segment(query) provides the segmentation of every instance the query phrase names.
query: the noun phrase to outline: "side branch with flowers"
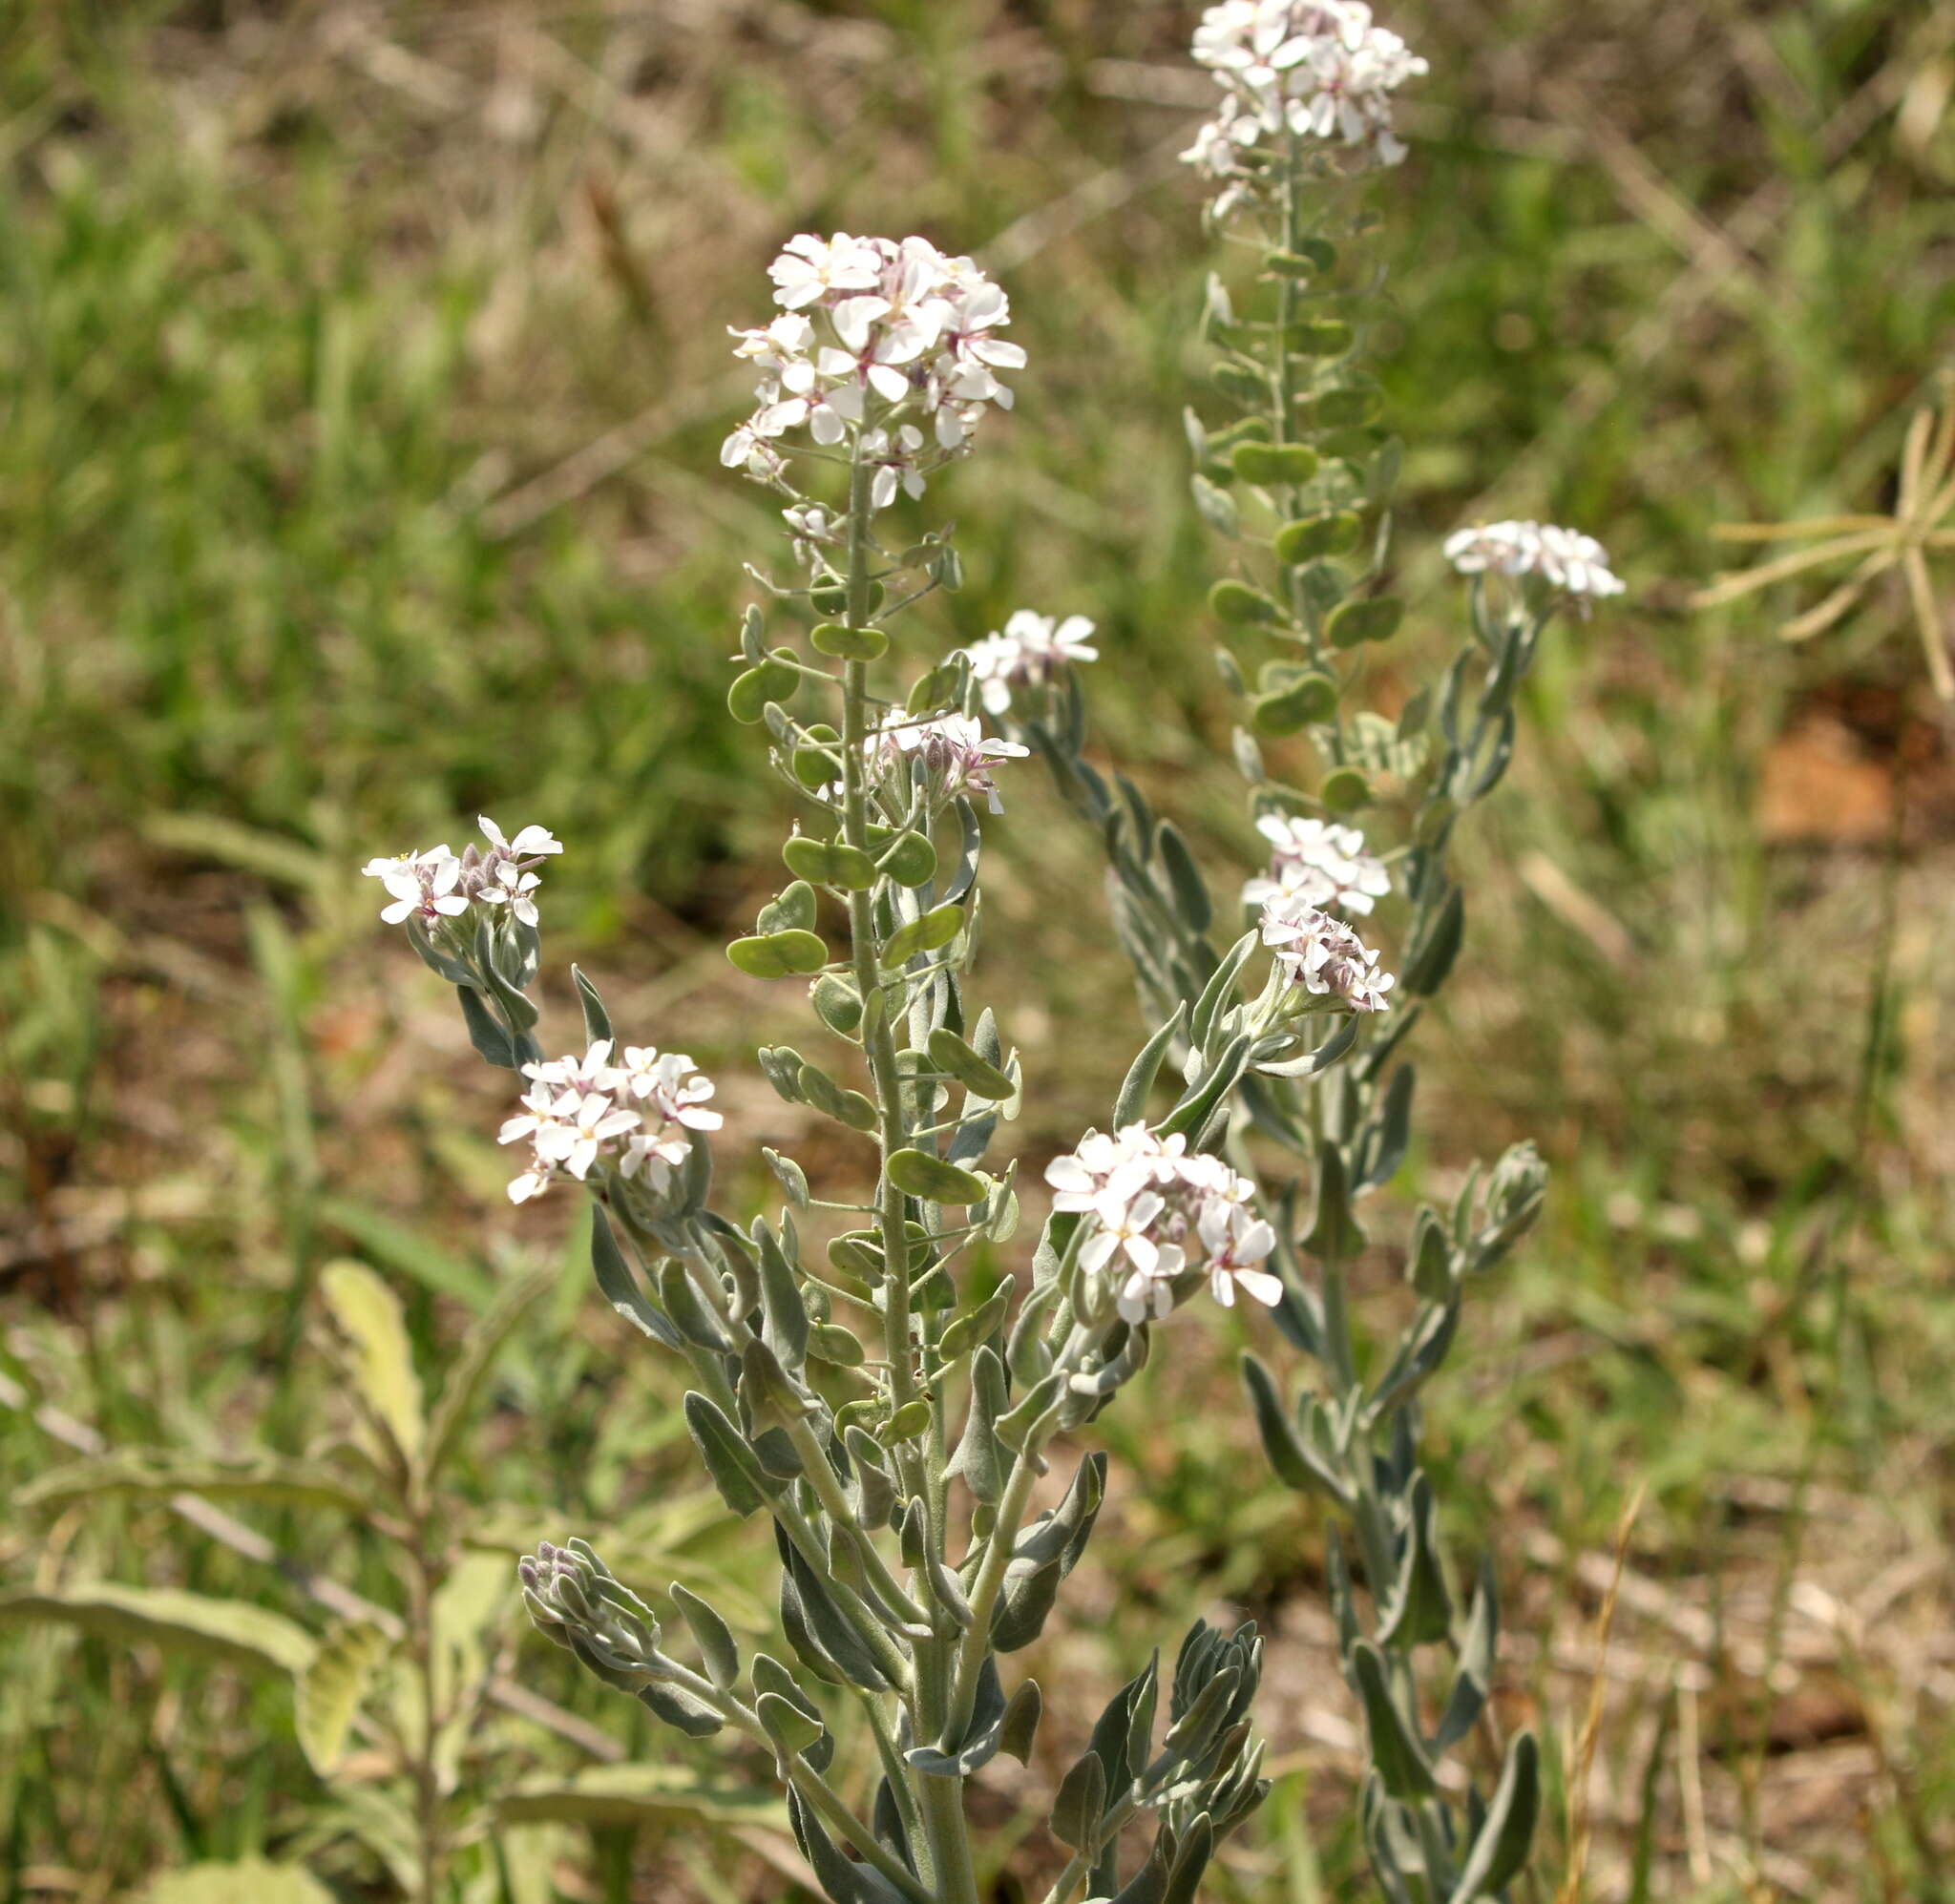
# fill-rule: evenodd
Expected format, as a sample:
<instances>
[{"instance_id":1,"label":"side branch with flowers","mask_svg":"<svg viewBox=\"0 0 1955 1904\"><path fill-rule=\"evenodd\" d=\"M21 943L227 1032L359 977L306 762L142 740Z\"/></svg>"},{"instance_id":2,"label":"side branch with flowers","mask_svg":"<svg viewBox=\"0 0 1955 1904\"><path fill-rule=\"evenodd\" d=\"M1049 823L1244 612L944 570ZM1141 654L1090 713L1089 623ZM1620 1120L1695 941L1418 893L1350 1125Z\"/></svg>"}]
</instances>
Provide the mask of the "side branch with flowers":
<instances>
[{"instance_id":1,"label":"side branch with flowers","mask_svg":"<svg viewBox=\"0 0 1955 1904\"><path fill-rule=\"evenodd\" d=\"M1360 355L1371 293L1353 289L1344 256L1371 228L1350 202L1363 175L1405 156L1390 126L1393 94L1426 67L1362 5L1337 0L1231 0L1206 12L1192 49L1221 88L1217 110L1184 157L1213 185L1210 226L1252 262L1248 286L1211 276L1202 324L1217 354L1211 387L1235 416L1217 426L1188 412L1196 510L1240 551L1209 604L1233 639L1216 651L1222 674L1247 704L1233 748L1270 864L1241 889L1241 937L1218 950L1215 906L1181 835L1124 775L1109 778L1086 760L1082 639L1035 666L985 643L986 706L1040 755L1107 849L1113 919L1172 1060L1213 1105L1197 1144L1228 1156L1269 1218L1272 1305L1283 1332L1319 1367L1293 1407L1259 1358L1245 1358L1248 1391L1277 1475L1328 1503L1356 1543L1356 1576L1334 1536L1327 1563L1347 1676L1371 1737L1361 1821L1377 1881L1395 1904L1499 1894L1524 1869L1540 1804L1533 1739L1498 1740L1487 1710L1499 1620L1490 1567L1462 1604L1439 1539L1439 1500L1420 1458L1419 1397L1456 1339L1465 1289L1503 1257L1539 1213L1545 1176L1531 1145L1510 1148L1484 1181L1476 1167L1448 1211L1420 1206L1401 1257L1419 1307L1397 1347L1366 1362L1351 1321L1347 1284L1367 1239L1357 1212L1397 1173L1410 1143L1415 1078L1406 1041L1462 946L1466 896L1448 869L1458 820L1500 783L1516 746L1519 691L1552 617L1622 592L1599 543L1578 532L1524 521L1465 529L1446 539L1444 556L1469 582L1469 641L1438 681L1408 696L1392 718L1360 704L1369 654L1399 632L1403 606L1386 592L1399 443L1379 427L1380 394ZM1461 1810L1443 1795L1438 1761L1483 1740L1493 1785ZM1267 749L1299 741L1315 769L1300 786L1272 767ZM1246 1007L1241 976L1258 941L1276 957L1269 987ZM1402 952L1394 974L1356 924L1395 930ZM1401 830L1388 849L1354 821L1373 808ZM1284 1180L1256 1166L1266 1148L1293 1155L1302 1172ZM1147 1247L1159 1211L1130 1203L1136 1243Z\"/></svg>"}]
</instances>

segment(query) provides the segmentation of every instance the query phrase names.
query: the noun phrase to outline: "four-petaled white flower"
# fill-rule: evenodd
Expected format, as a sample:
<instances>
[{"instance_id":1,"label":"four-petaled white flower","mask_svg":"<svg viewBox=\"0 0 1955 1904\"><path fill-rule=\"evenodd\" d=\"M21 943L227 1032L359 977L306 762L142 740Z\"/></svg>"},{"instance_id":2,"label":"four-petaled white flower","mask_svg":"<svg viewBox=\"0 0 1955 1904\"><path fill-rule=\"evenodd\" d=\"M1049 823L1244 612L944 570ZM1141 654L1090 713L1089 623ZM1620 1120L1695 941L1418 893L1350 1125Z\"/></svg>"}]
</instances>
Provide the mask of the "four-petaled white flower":
<instances>
[{"instance_id":1,"label":"four-petaled white flower","mask_svg":"<svg viewBox=\"0 0 1955 1904\"><path fill-rule=\"evenodd\" d=\"M1591 611L1593 600L1622 595L1627 585L1609 570L1608 553L1597 540L1573 529L1529 521L1507 521L1462 530L1448 537L1442 548L1446 557L1458 573L1471 576L1491 573L1517 581L1537 575L1551 590L1567 598L1585 617Z\"/></svg>"},{"instance_id":2,"label":"four-petaled white flower","mask_svg":"<svg viewBox=\"0 0 1955 1904\"><path fill-rule=\"evenodd\" d=\"M1361 830L1310 817L1270 813L1258 818L1257 828L1272 846L1271 875L1250 880L1243 889L1243 903L1258 907L1277 896L1291 896L1313 908L1366 914L1391 890L1390 874L1383 861L1366 851Z\"/></svg>"},{"instance_id":3,"label":"four-petaled white flower","mask_svg":"<svg viewBox=\"0 0 1955 1904\"><path fill-rule=\"evenodd\" d=\"M1274 1308L1282 1299L1284 1286L1276 1275L1260 1266L1273 1251L1276 1238L1272 1225L1241 1204L1230 1204L1216 1199L1202 1209L1197 1225L1207 1257L1211 1295L1224 1307L1233 1307L1237 1287L1263 1306Z\"/></svg>"},{"instance_id":4,"label":"four-petaled white flower","mask_svg":"<svg viewBox=\"0 0 1955 1904\"><path fill-rule=\"evenodd\" d=\"M1261 936L1293 982L1311 994L1325 996L1352 1012L1368 1013L1389 1009L1386 994L1396 982L1393 974L1378 971L1379 952L1365 946L1351 927L1293 892L1280 892L1264 903L1261 918Z\"/></svg>"},{"instance_id":5,"label":"four-petaled white flower","mask_svg":"<svg viewBox=\"0 0 1955 1904\"><path fill-rule=\"evenodd\" d=\"M457 889L462 878L463 863L443 844L418 853L393 858L376 857L362 868L363 875L379 878L391 899L379 915L387 923L399 924L415 915L431 924L441 918L458 916L468 910L470 895Z\"/></svg>"},{"instance_id":6,"label":"four-petaled white flower","mask_svg":"<svg viewBox=\"0 0 1955 1904\"><path fill-rule=\"evenodd\" d=\"M769 269L784 315L764 327L733 330L734 351L760 372L755 409L722 444L721 462L771 484L787 486L787 437L803 429L819 449L851 443L851 453L872 469L871 505L880 511L901 493L918 496L932 469L966 450L988 408L1010 408L1012 396L998 372L1022 366L1026 353L995 334L1010 320L1006 296L970 259L943 255L927 241L802 234L790 240ZM799 554L825 538L789 513ZM831 532L826 512L796 499Z\"/></svg>"},{"instance_id":7,"label":"four-petaled white flower","mask_svg":"<svg viewBox=\"0 0 1955 1904\"><path fill-rule=\"evenodd\" d=\"M1393 96L1401 86L1430 70L1398 35L1376 24L1370 8L1356 0L1227 0L1207 9L1193 37L1192 56L1210 70L1224 94L1214 117L1203 125L1182 158L1223 188L1213 209L1221 217L1260 195L1261 177L1242 157L1246 150L1284 136L1332 144L1359 163L1397 164L1406 154L1392 126Z\"/></svg>"},{"instance_id":8,"label":"four-petaled white flower","mask_svg":"<svg viewBox=\"0 0 1955 1904\"><path fill-rule=\"evenodd\" d=\"M1007 618L1003 631L995 631L964 651L978 683L983 705L995 717L1010 712L1014 685L1042 686L1055 680L1065 666L1098 659L1099 651L1089 643L1096 625L1085 617L1075 615L1062 620L1028 610L1018 610Z\"/></svg>"}]
</instances>

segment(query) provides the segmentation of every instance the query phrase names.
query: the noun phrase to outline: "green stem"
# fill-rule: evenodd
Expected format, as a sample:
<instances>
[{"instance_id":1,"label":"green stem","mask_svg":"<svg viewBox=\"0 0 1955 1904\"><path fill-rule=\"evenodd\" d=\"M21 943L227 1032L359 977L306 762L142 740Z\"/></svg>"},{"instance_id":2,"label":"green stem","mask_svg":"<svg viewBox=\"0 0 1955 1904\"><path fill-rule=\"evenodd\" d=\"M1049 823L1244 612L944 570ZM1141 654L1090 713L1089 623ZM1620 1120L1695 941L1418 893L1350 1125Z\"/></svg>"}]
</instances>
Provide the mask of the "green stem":
<instances>
[{"instance_id":1,"label":"green stem","mask_svg":"<svg viewBox=\"0 0 1955 1904\"><path fill-rule=\"evenodd\" d=\"M879 1114L878 1224L884 1254L884 1331L892 1405L900 1410L918 1394L910 1307L910 1252L905 1197L889 1177L889 1159L909 1141L903 1085L887 1002L881 991L872 892L853 891L848 897L851 968L864 1007L862 1043ZM937 1904L978 1904L961 1782L918 1774L915 1784ZM869 852L865 747L869 740L867 663L851 660L845 666L843 684L843 841ZM871 473L857 443L851 472L846 596L849 625L865 626L870 617ZM949 1680L946 1641L919 1642L910 1703L914 1731L919 1741L941 1736ZM914 1441L898 1453L899 1469L907 1495L933 1500L938 1492ZM941 1517L932 1515L933 1537L941 1559Z\"/></svg>"}]
</instances>

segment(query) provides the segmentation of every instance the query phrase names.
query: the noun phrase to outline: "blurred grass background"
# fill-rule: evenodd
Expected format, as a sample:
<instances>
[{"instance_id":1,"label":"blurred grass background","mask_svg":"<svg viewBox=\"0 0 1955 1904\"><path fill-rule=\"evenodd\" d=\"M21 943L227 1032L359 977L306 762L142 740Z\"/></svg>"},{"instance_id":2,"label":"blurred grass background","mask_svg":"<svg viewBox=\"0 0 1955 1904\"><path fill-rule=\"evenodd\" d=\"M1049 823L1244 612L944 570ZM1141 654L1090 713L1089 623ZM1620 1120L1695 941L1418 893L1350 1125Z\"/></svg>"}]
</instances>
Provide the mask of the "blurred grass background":
<instances>
[{"instance_id":1,"label":"blurred grass background","mask_svg":"<svg viewBox=\"0 0 1955 1904\"><path fill-rule=\"evenodd\" d=\"M472 1481L522 1541L639 1517L646 1548L751 1594L759 1549L674 1496L695 1485L659 1373L587 1300L568 1200L513 1217L492 1139L500 1104L438 988L373 921L354 868L370 853L540 819L571 845L549 877L551 953L597 972L617 1018L719 1074L736 1139L808 1140L742 1056L791 1005L733 976L717 950L767 889L782 802L722 705L746 559L766 559L772 512L714 452L746 390L723 330L765 316L767 259L796 229L916 230L984 259L1014 296L1020 408L930 501L957 514L970 586L931 611L945 646L1027 604L1099 620L1102 742L1178 809L1215 867L1250 861L1201 599L1218 558L1188 508L1178 410L1199 385L1197 193L1173 161L1206 95L1182 54L1197 8L1074 0L97 4L16 0L0 42L0 1375L122 1444L302 1448L341 1419L300 1325L318 1265L351 1249L395 1277L431 1357L457 1332L459 1283L561 1257L562 1298L513 1357ZM1930 1900L1955 1843L1955 1645L1949 1622L1949 996L1955 776L1897 596L1806 649L1773 638L1784 597L1692 616L1716 524L1876 507L1955 323L1955 7L1880 0L1404 1L1386 15L1433 63L1409 118L1414 158L1377 189L1397 303L1380 369L1408 450L1400 557L1417 602L1407 671L1445 652L1452 608L1430 551L1461 519L1535 513L1598 532L1632 585L1628 607L1559 634L1533 687L1524 755L1472 853L1467 966L1426 1040L1427 1122L1407 1198L1526 1134L1557 1168L1550 1221L1478 1309L1431 1408L1458 1552L1496 1539L1511 1630L1505 1699L1570 1757L1598 1663L1592 1625L1623 1502L1647 1487L1605 1680L1585 1896ZM1312 1512L1256 1486L1227 1324L1211 1318L1107 1421L1120 1478L1074 1627L1040 1649L1048 1705L1098 1703L1175 1623L1225 1601L1274 1624L1268 1707L1284 1784L1217 1895L1289 1903L1368 1894L1347 1816L1354 1717L1327 1656ZM0 1640L0 1897L116 1896L185 1857L287 1847L315 1794L279 1695L129 1650L33 1634ZM1011 805L981 988L1029 1052L1028 1157L1102 1115L1136 1015L1091 906L1096 863L1027 774ZM287 1589L148 1509L0 1523L0 1578L178 1580L292 1607ZM763 1863L648 1831L568 1857L563 1895L712 1899L784 1895ZM385 1566L356 1537L286 1517L275 1538L356 1582ZM0 1409L0 1481L17 1485L57 1454L20 1411ZM617 1730L624 1724L526 1642L522 1676ZM1560 1818L1544 1840L1545 1899L1566 1859Z\"/></svg>"}]
</instances>

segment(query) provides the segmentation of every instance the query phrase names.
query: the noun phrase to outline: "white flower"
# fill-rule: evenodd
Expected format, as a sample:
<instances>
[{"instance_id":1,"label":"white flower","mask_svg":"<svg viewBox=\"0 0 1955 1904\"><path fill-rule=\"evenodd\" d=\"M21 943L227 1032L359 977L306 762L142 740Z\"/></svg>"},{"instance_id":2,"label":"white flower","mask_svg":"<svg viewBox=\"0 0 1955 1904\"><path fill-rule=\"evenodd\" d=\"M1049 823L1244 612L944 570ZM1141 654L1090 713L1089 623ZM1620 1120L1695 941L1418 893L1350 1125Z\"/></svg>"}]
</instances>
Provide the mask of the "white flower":
<instances>
[{"instance_id":1,"label":"white flower","mask_svg":"<svg viewBox=\"0 0 1955 1904\"><path fill-rule=\"evenodd\" d=\"M1264 1307L1275 1307L1284 1295L1280 1279L1260 1266L1275 1248L1275 1233L1272 1225L1242 1205L1215 1200L1205 1206L1198 1220L1198 1229L1207 1257L1211 1295L1224 1307L1233 1307L1237 1287Z\"/></svg>"},{"instance_id":2,"label":"white flower","mask_svg":"<svg viewBox=\"0 0 1955 1904\"><path fill-rule=\"evenodd\" d=\"M1386 994L1396 982L1393 974L1377 971L1379 952L1366 947L1349 926L1293 893L1279 893L1265 903L1261 920L1262 941L1272 950L1293 982L1312 994L1331 997L1353 1013L1388 1010Z\"/></svg>"},{"instance_id":3,"label":"white flower","mask_svg":"<svg viewBox=\"0 0 1955 1904\"><path fill-rule=\"evenodd\" d=\"M984 796L993 814L1003 810L991 769L999 761L1026 757L1030 751L1024 744L984 737L978 720L957 713L920 721L898 709L890 712L870 743L872 761L897 766L906 774L914 761L922 762L927 789L933 801L943 802L968 793Z\"/></svg>"},{"instance_id":4,"label":"white flower","mask_svg":"<svg viewBox=\"0 0 1955 1904\"><path fill-rule=\"evenodd\" d=\"M1005 295L970 259L947 257L925 240L800 235L790 241L769 269L786 314L762 328L733 329L734 352L760 371L755 410L722 444L722 462L769 483L785 483L789 438L799 430L823 449L847 444L874 466L872 502L880 510L901 492L918 496L931 471L967 448L988 407L1009 408L1012 395L997 373L1023 366L1024 351L995 334L1010 318ZM800 543L826 539L789 520Z\"/></svg>"},{"instance_id":5,"label":"white flower","mask_svg":"<svg viewBox=\"0 0 1955 1904\"><path fill-rule=\"evenodd\" d=\"M629 1138L620 1168L627 1178L643 1173L656 1191L667 1187L672 1170L683 1164L691 1151L690 1130L718 1130L724 1121L722 1115L704 1107L716 1089L712 1081L697 1072L691 1057L680 1053L660 1053L655 1047L626 1047L607 1075L607 1087L637 1100L644 1128Z\"/></svg>"},{"instance_id":6,"label":"white flower","mask_svg":"<svg viewBox=\"0 0 1955 1904\"><path fill-rule=\"evenodd\" d=\"M619 1140L640 1131L642 1121L639 1111L616 1103L610 1039L594 1042L581 1057L573 1055L522 1067L532 1085L519 1101L523 1109L503 1123L497 1140L505 1144L527 1140L531 1146L531 1164L508 1186L512 1202L523 1202L538 1194L561 1173L582 1181L600 1156L619 1154Z\"/></svg>"},{"instance_id":7,"label":"white flower","mask_svg":"<svg viewBox=\"0 0 1955 1904\"><path fill-rule=\"evenodd\" d=\"M1055 680L1066 665L1099 659L1097 649L1089 644L1096 625L1083 616L1070 616L1062 621L1021 609L1008 617L1003 632L993 632L964 652L971 663L987 712L999 717L1010 711L1013 685L1043 685Z\"/></svg>"},{"instance_id":8,"label":"white flower","mask_svg":"<svg viewBox=\"0 0 1955 1904\"><path fill-rule=\"evenodd\" d=\"M477 895L485 904L508 904L516 919L524 925L535 928L539 922L539 912L531 895L540 883L536 873L520 870L515 861L502 860L495 862Z\"/></svg>"},{"instance_id":9,"label":"white flower","mask_svg":"<svg viewBox=\"0 0 1955 1904\"><path fill-rule=\"evenodd\" d=\"M374 858L362 868L363 875L379 878L392 901L380 911L382 920L390 924L402 923L414 914L430 924L443 917L458 916L468 910L470 895L456 889L462 878L463 865L444 844L419 853L394 858Z\"/></svg>"},{"instance_id":10,"label":"white flower","mask_svg":"<svg viewBox=\"0 0 1955 1904\"><path fill-rule=\"evenodd\" d=\"M806 233L789 240L768 270L776 287L776 302L792 311L842 291L872 289L879 282L883 262L873 243L837 233L828 242Z\"/></svg>"},{"instance_id":11,"label":"white flower","mask_svg":"<svg viewBox=\"0 0 1955 1904\"><path fill-rule=\"evenodd\" d=\"M1283 134L1335 145L1358 162L1398 163L1406 153L1392 128L1393 96L1403 84L1429 70L1398 34L1375 24L1370 8L1356 0L1226 0L1208 9L1194 33L1191 55L1212 72L1224 94L1214 117L1203 126L1182 157L1204 177L1225 184L1214 209L1219 217L1257 195L1258 178L1242 161L1243 151Z\"/></svg>"},{"instance_id":12,"label":"white flower","mask_svg":"<svg viewBox=\"0 0 1955 1904\"><path fill-rule=\"evenodd\" d=\"M1279 895L1293 895L1310 907L1368 915L1392 888L1385 863L1365 851L1363 834L1356 828L1303 816L1266 814L1257 821L1257 828L1272 845L1271 876L1248 881L1243 891L1244 903L1257 907Z\"/></svg>"},{"instance_id":13,"label":"white flower","mask_svg":"<svg viewBox=\"0 0 1955 1904\"><path fill-rule=\"evenodd\" d=\"M494 850L520 859L558 854L565 849L547 827L533 824L520 828L513 839L506 839L496 824L485 816L478 816L478 826Z\"/></svg>"},{"instance_id":14,"label":"white flower","mask_svg":"<svg viewBox=\"0 0 1955 1904\"><path fill-rule=\"evenodd\" d=\"M1119 1272L1115 1309L1130 1324L1165 1315L1173 1306L1172 1281L1195 1261L1206 1264L1217 1300L1231 1304L1238 1285L1259 1301L1272 1303L1281 1295L1281 1284L1257 1266L1274 1249L1274 1232L1251 1208L1255 1186L1218 1156L1188 1153L1185 1134L1162 1139L1138 1122L1110 1135L1088 1131L1072 1154L1054 1160L1046 1171L1055 1211L1079 1213L1088 1224L1077 1260L1087 1273Z\"/></svg>"},{"instance_id":15,"label":"white flower","mask_svg":"<svg viewBox=\"0 0 1955 1904\"><path fill-rule=\"evenodd\" d=\"M1571 529L1529 521L1507 521L1458 531L1442 546L1448 561L1461 575L1498 574L1515 581L1534 574L1587 615L1593 600L1624 594L1627 585L1609 570L1608 553L1596 539Z\"/></svg>"}]
</instances>

